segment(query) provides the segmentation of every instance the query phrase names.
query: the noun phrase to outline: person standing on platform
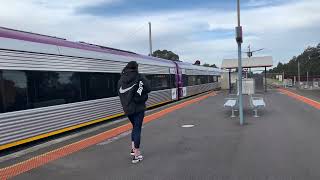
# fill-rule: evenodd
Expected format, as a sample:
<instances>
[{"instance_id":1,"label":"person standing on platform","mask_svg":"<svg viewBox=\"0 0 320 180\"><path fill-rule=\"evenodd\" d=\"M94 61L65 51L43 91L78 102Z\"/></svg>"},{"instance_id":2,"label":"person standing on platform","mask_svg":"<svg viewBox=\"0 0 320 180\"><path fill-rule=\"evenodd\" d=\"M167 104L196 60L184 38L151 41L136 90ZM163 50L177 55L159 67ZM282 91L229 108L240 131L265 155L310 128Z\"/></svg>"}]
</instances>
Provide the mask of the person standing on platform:
<instances>
[{"instance_id":1,"label":"person standing on platform","mask_svg":"<svg viewBox=\"0 0 320 180\"><path fill-rule=\"evenodd\" d=\"M130 61L122 71L120 79L118 83L118 92L123 109L126 115L130 121L133 127L131 135L131 155L133 156L132 163L136 163L142 161L143 159L140 149L141 131L144 117L146 108L146 102L148 98L148 94L151 90L149 82L145 77L138 72L138 64L134 61Z\"/></svg>"}]
</instances>

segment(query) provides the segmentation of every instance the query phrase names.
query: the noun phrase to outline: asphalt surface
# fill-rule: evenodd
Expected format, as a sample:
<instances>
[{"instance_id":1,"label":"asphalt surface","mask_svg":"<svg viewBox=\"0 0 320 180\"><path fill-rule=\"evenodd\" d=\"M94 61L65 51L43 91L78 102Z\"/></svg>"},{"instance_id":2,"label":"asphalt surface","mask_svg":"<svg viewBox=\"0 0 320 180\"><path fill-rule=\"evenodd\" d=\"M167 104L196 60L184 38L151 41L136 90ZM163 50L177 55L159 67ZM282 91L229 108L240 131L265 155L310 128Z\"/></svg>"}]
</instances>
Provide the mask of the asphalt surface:
<instances>
[{"instance_id":1,"label":"asphalt surface","mask_svg":"<svg viewBox=\"0 0 320 180\"><path fill-rule=\"evenodd\" d=\"M52 162L15 177L14 179L32 180L57 179L147 179L219 179L223 180L236 179L253 180L258 179L267 180L316 179L320 179L320 140L320 111L308 105L291 98L274 90L270 90L264 97L267 105L266 109L259 112L260 118L254 118L252 112L246 104L245 111L246 125L241 127L237 118L230 118L230 110L223 108L225 95L222 93L173 112L145 125L143 129L142 140L142 150L145 158L140 164L131 164L130 149L130 135L125 135L111 142L106 141ZM194 124L194 128L181 128L186 124Z\"/></svg>"}]
</instances>

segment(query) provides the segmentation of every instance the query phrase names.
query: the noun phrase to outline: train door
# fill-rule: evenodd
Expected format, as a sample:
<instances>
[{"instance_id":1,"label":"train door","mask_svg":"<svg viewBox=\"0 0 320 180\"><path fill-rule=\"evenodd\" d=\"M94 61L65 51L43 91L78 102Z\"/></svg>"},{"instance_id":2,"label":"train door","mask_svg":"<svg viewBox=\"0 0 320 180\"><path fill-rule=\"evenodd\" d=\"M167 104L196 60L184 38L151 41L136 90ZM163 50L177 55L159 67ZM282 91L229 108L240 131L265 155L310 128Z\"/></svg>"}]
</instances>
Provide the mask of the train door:
<instances>
[{"instance_id":1,"label":"train door","mask_svg":"<svg viewBox=\"0 0 320 180\"><path fill-rule=\"evenodd\" d=\"M178 100L179 98L178 90L177 81L177 69L175 68L170 68L170 77L171 75L170 79L172 79L169 81L174 81L172 85L171 86L171 94L172 100ZM173 76L173 80L172 78Z\"/></svg>"},{"instance_id":2,"label":"train door","mask_svg":"<svg viewBox=\"0 0 320 180\"><path fill-rule=\"evenodd\" d=\"M175 71L176 69L175 74L175 85L177 89L177 98L178 100L181 99L182 95L180 89L181 86L182 88L182 76L181 69L179 67L178 63L174 62L176 66Z\"/></svg>"},{"instance_id":3,"label":"train door","mask_svg":"<svg viewBox=\"0 0 320 180\"><path fill-rule=\"evenodd\" d=\"M187 79L186 70L184 69L180 69L181 73L181 85L179 89L180 89L179 91L181 92L181 96L179 97L186 97L187 95L187 86L186 88L187 84Z\"/></svg>"}]
</instances>

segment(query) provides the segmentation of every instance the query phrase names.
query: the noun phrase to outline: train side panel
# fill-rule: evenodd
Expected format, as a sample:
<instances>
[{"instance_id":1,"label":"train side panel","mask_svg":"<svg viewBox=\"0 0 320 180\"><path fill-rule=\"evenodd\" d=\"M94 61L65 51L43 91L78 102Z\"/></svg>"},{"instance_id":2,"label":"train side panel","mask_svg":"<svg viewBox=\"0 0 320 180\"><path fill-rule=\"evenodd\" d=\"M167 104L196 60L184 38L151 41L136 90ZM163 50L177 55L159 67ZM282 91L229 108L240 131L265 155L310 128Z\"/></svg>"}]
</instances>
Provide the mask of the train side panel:
<instances>
[{"instance_id":1,"label":"train side panel","mask_svg":"<svg viewBox=\"0 0 320 180\"><path fill-rule=\"evenodd\" d=\"M56 105L52 105L45 107L33 107L33 109L20 110L11 112L6 112L0 113L0 150L57 134L81 127L123 115L122 107L117 96L92 100L83 100L78 102ZM0 58L1 74L3 70L13 78L17 78L17 71L26 74L29 72L65 72L88 73L109 73L119 74L130 59L123 57L121 61L105 59L94 59L92 53L89 57L80 57L76 52L73 57L70 50L68 56L55 54L46 54L44 50L40 53L2 49L0 52ZM174 64L154 61L143 64L144 61L137 59L140 73L144 74L151 77L156 76L175 77L175 68ZM146 106L150 107L177 100L176 87L172 87L165 89L161 89L161 83L160 88L151 92ZM28 86L30 82L23 84L18 81L7 81L6 86L12 83L16 88ZM16 98L15 91L11 91L11 94L5 93L6 102L9 103L8 96ZM57 102L61 102L64 98L51 100ZM164 85L169 87L168 82L163 81ZM42 106L48 102L41 102ZM27 77L24 81L30 81ZM114 55L112 59L117 59ZM15 100L11 98L10 102ZM47 48L48 44L43 47ZM10 85L10 88L14 87Z\"/></svg>"}]
</instances>

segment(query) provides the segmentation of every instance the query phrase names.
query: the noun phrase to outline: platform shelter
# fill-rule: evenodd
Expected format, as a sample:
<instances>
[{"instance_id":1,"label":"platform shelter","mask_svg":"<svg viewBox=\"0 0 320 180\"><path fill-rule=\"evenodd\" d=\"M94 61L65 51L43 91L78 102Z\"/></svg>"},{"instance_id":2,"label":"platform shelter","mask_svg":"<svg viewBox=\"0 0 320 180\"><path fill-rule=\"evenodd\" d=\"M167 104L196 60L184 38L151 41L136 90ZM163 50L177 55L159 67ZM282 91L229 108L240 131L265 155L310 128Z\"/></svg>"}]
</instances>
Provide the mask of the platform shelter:
<instances>
[{"instance_id":1,"label":"platform shelter","mask_svg":"<svg viewBox=\"0 0 320 180\"><path fill-rule=\"evenodd\" d=\"M262 57L256 57L246 58L242 58L242 67L245 68L264 68L264 74L265 80L264 84L265 92L267 91L267 80L266 75L267 67L272 67L273 65L273 60L272 56L264 56ZM238 67L238 59L224 59L222 62L221 68L229 71L229 75L228 79L229 85L229 91L231 91L231 73L233 69L237 69Z\"/></svg>"}]
</instances>

